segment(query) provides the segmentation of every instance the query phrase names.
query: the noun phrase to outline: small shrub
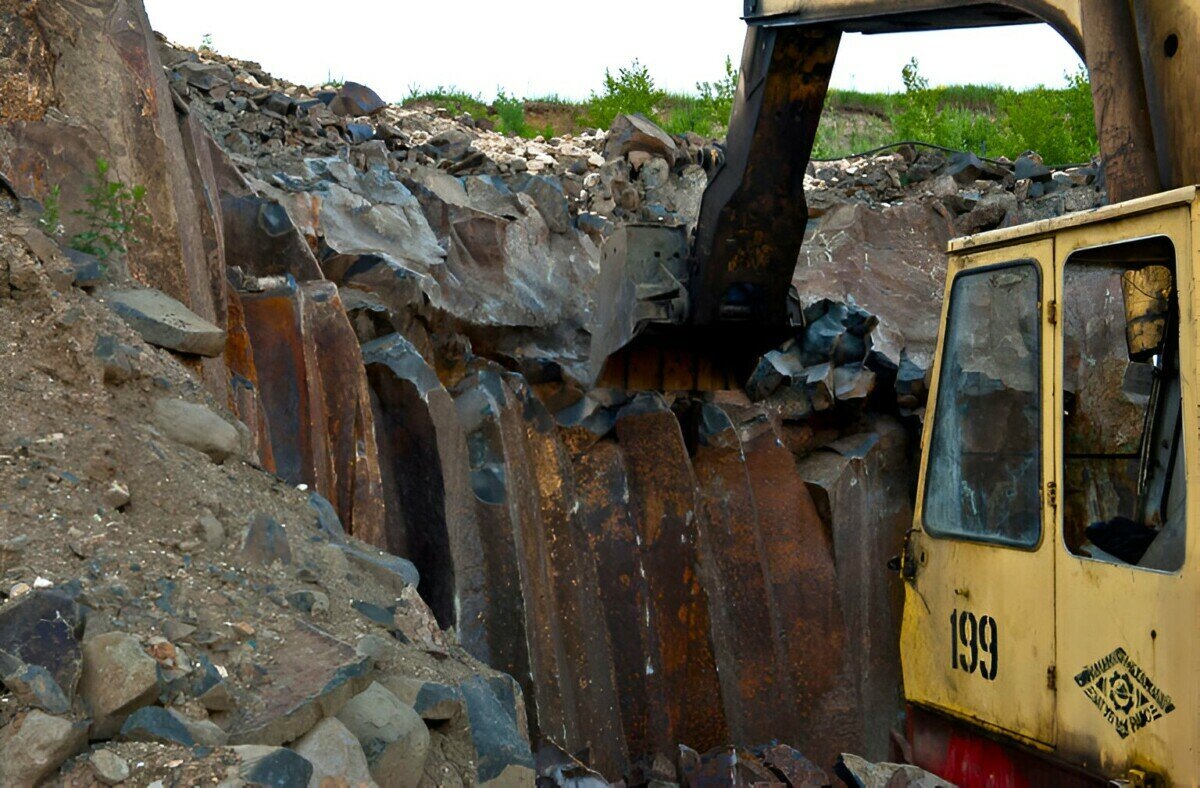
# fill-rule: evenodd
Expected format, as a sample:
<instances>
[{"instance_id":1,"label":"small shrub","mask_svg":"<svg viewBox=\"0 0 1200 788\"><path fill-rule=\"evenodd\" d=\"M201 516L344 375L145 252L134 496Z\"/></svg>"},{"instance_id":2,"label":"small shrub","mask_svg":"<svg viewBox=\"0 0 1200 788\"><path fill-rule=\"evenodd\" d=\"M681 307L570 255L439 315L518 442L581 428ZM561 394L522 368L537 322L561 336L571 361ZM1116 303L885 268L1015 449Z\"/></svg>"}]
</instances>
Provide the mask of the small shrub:
<instances>
[{"instance_id":1,"label":"small shrub","mask_svg":"<svg viewBox=\"0 0 1200 788\"><path fill-rule=\"evenodd\" d=\"M211 53L215 52L214 45L214 36L210 33L203 34L201 43L199 48L200 52Z\"/></svg>"},{"instance_id":2,"label":"small shrub","mask_svg":"<svg viewBox=\"0 0 1200 788\"><path fill-rule=\"evenodd\" d=\"M528 136L529 132L525 117L525 108L524 101L507 95L501 90L493 103L493 107L498 118L497 128L501 133L520 136Z\"/></svg>"},{"instance_id":3,"label":"small shrub","mask_svg":"<svg viewBox=\"0 0 1200 788\"><path fill-rule=\"evenodd\" d=\"M635 59L630 66L618 69L616 77L606 68L603 91L599 93L593 92L589 100L586 115L589 123L600 128L608 128L617 115L638 113L654 118L658 106L666 96L665 92L657 88L647 68Z\"/></svg>"},{"instance_id":4,"label":"small shrub","mask_svg":"<svg viewBox=\"0 0 1200 788\"><path fill-rule=\"evenodd\" d=\"M38 226L43 232L52 237L56 237L62 234L63 230L61 223L61 186L55 185L50 191L43 202L41 215L37 221Z\"/></svg>"},{"instance_id":5,"label":"small shrub","mask_svg":"<svg viewBox=\"0 0 1200 788\"><path fill-rule=\"evenodd\" d=\"M1037 150L1048 163L1064 164L1087 161L1096 154L1098 148L1090 83L1085 72L1081 68L1077 73L1065 75L1066 83L1065 88L1057 90L1041 87L1027 91L1010 93L1001 98L1001 106L1007 121L1010 148L1017 154L1027 149Z\"/></svg>"},{"instance_id":6,"label":"small shrub","mask_svg":"<svg viewBox=\"0 0 1200 788\"><path fill-rule=\"evenodd\" d=\"M697 83L697 91L703 104L711 118L712 127L723 128L728 128L739 79L739 70L734 66L731 58L727 56L724 65L724 75L715 82L703 82Z\"/></svg>"},{"instance_id":7,"label":"small shrub","mask_svg":"<svg viewBox=\"0 0 1200 788\"><path fill-rule=\"evenodd\" d=\"M121 182L109 180L110 164L102 159L97 159L95 172L85 190L85 208L74 213L82 219L86 229L71 238L70 247L95 256L103 262L127 254L131 246L140 242L139 234L149 226L150 220L145 202L146 190L141 185L128 186Z\"/></svg>"}]
</instances>

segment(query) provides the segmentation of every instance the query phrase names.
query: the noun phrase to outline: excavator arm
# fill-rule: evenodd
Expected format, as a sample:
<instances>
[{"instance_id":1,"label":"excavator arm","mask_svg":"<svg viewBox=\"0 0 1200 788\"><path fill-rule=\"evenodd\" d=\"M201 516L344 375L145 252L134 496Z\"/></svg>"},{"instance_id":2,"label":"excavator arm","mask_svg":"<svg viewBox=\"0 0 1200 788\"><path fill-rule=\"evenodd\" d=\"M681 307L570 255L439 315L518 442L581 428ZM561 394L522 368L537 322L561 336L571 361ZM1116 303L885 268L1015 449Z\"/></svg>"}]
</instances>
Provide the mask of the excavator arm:
<instances>
[{"instance_id":1,"label":"excavator arm","mask_svg":"<svg viewBox=\"0 0 1200 788\"><path fill-rule=\"evenodd\" d=\"M1099 142L1111 201L1117 202L1200 181L1200 140L1193 129L1200 89L1200 0L1003 0L744 0L744 17L748 25L739 84L724 155L708 185L687 264L668 278L679 286L671 310L658 310L653 318L637 320L630 315L652 313L634 303L638 282L626 287L627 299L609 298L598 316L602 340L593 342L593 360L599 381L631 388L710 389L743 382L758 355L787 337L796 312L789 309L788 293L808 218L803 183L842 34L931 30L1047 22L1084 58L1091 80ZM604 263L620 272L647 268L629 263L647 253L640 244L627 244ZM612 330L614 315L624 316L619 331Z\"/></svg>"}]
</instances>

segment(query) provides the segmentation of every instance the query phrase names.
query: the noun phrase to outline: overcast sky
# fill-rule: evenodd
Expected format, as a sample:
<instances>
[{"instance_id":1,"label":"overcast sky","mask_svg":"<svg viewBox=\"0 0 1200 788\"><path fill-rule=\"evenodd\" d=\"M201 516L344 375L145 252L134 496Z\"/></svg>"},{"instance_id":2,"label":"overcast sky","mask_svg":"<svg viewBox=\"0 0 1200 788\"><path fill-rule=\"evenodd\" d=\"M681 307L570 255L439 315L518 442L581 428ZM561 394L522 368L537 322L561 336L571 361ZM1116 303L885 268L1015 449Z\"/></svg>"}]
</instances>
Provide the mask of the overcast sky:
<instances>
[{"instance_id":1,"label":"overcast sky","mask_svg":"<svg viewBox=\"0 0 1200 788\"><path fill-rule=\"evenodd\" d=\"M311 86L330 77L367 83L389 101L400 101L414 88L453 86L491 99L499 88L524 98L551 95L582 99L601 84L606 67L623 66L638 57L662 88L689 92L698 81L718 78L726 55L738 62L745 31L739 0L604 0L598 3L560 3L543 0L358 0L344 4L319 0L208 0L202 3L177 0L144 0L153 27L178 43L197 47L208 33L217 52L260 62L267 71L294 82ZM834 87L872 91L900 91L900 68L915 56L932 84L991 83L1020 87L1063 84L1064 73L1078 68L1078 57L1058 35L1044 25L1015 28L843 38L834 78Z\"/></svg>"}]
</instances>

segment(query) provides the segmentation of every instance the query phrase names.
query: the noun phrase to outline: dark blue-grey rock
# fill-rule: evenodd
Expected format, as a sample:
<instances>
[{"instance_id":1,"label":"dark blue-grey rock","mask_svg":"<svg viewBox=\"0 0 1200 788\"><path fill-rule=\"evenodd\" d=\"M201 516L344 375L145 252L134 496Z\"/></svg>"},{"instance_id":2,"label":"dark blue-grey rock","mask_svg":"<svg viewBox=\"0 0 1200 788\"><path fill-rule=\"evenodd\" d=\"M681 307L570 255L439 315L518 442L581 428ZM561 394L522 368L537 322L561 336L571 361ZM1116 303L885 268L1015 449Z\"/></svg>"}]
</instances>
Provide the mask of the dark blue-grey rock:
<instances>
[{"instance_id":1,"label":"dark blue-grey rock","mask_svg":"<svg viewBox=\"0 0 1200 788\"><path fill-rule=\"evenodd\" d=\"M152 289L114 289L104 292L104 298L109 306L150 344L183 353L212 357L220 356L224 351L226 338L225 331L191 311L188 307L162 292Z\"/></svg>"},{"instance_id":2,"label":"dark blue-grey rock","mask_svg":"<svg viewBox=\"0 0 1200 788\"><path fill-rule=\"evenodd\" d=\"M315 510L317 517L317 524L321 531L328 535L331 539L337 542L344 542L346 536L344 528L334 507L326 498L314 491L310 493L308 500L309 505Z\"/></svg>"},{"instance_id":3,"label":"dark blue-grey rock","mask_svg":"<svg viewBox=\"0 0 1200 788\"><path fill-rule=\"evenodd\" d=\"M1026 154L1017 158L1014 164L1014 175L1017 180L1026 179L1037 181L1043 181L1051 178L1052 171L1044 165L1040 158Z\"/></svg>"},{"instance_id":4,"label":"dark blue-grey rock","mask_svg":"<svg viewBox=\"0 0 1200 788\"><path fill-rule=\"evenodd\" d=\"M386 586L398 595L406 587L419 585L420 575L414 564L408 560L389 554L377 554L350 544L340 545L352 567L371 576L378 582Z\"/></svg>"},{"instance_id":5,"label":"dark blue-grey rock","mask_svg":"<svg viewBox=\"0 0 1200 788\"><path fill-rule=\"evenodd\" d=\"M141 354L140 349L120 342L116 337L106 334L99 334L96 339L93 355L102 365L105 381L112 383L127 381L135 377L139 369L138 364Z\"/></svg>"},{"instance_id":6,"label":"dark blue-grey rock","mask_svg":"<svg viewBox=\"0 0 1200 788\"><path fill-rule=\"evenodd\" d=\"M328 102L329 109L336 114L347 117L360 117L373 115L383 110L387 105L375 91L361 84L353 82L346 82ZM318 98L324 99L324 94L318 94Z\"/></svg>"},{"instance_id":7,"label":"dark blue-grey rock","mask_svg":"<svg viewBox=\"0 0 1200 788\"><path fill-rule=\"evenodd\" d=\"M78 638L81 633L83 617L77 602L56 591L36 591L0 610L0 650L20 661L22 665L38 666L45 669L69 701L74 697L82 669L82 653ZM14 670L20 666L9 663Z\"/></svg>"},{"instance_id":8,"label":"dark blue-grey rock","mask_svg":"<svg viewBox=\"0 0 1200 788\"><path fill-rule=\"evenodd\" d=\"M293 788L297 786L307 786L313 775L313 766L308 760L294 751L281 747L254 745L245 745L232 747L241 762L239 769L239 777L249 786L260 786L264 788Z\"/></svg>"},{"instance_id":9,"label":"dark blue-grey rock","mask_svg":"<svg viewBox=\"0 0 1200 788\"><path fill-rule=\"evenodd\" d=\"M0 680L8 690L14 694L20 703L42 709L51 714L60 715L67 714L71 707L70 701L53 677L44 667L37 665L22 665L17 669L0 676Z\"/></svg>"},{"instance_id":10,"label":"dark blue-grey rock","mask_svg":"<svg viewBox=\"0 0 1200 788\"><path fill-rule=\"evenodd\" d=\"M518 687L512 679L507 677L486 678L477 675L459 686L465 700L476 754L477 780L482 785L498 779L510 766L532 770L536 765L529 744L521 734L525 721L518 718Z\"/></svg>"},{"instance_id":11,"label":"dark blue-grey rock","mask_svg":"<svg viewBox=\"0 0 1200 788\"><path fill-rule=\"evenodd\" d=\"M198 666L193 675L191 690L192 694L200 704L210 711L230 711L237 707L236 701L227 683L215 666L205 654L201 653L196 659Z\"/></svg>"},{"instance_id":12,"label":"dark blue-grey rock","mask_svg":"<svg viewBox=\"0 0 1200 788\"><path fill-rule=\"evenodd\" d=\"M338 719L359 741L374 779L382 785L416 785L420 780L429 750L431 738L425 723L415 711L378 683L372 683L368 688L350 700L337 715Z\"/></svg>"},{"instance_id":13,"label":"dark blue-grey rock","mask_svg":"<svg viewBox=\"0 0 1200 788\"><path fill-rule=\"evenodd\" d=\"M526 175L513 181L512 186L513 190L527 194L533 199L539 212L552 232L565 234L571 227L571 218L567 199L560 180L539 175Z\"/></svg>"},{"instance_id":14,"label":"dark blue-grey rock","mask_svg":"<svg viewBox=\"0 0 1200 788\"><path fill-rule=\"evenodd\" d=\"M106 270L104 265L95 255L69 248L63 250L75 273L75 286L82 288L93 288L104 284L106 280Z\"/></svg>"},{"instance_id":15,"label":"dark blue-grey rock","mask_svg":"<svg viewBox=\"0 0 1200 788\"><path fill-rule=\"evenodd\" d=\"M195 746L196 741L184 723L166 709L155 706L138 709L126 719L120 730L119 739L123 741L150 742L165 744L175 744L187 747Z\"/></svg>"},{"instance_id":16,"label":"dark blue-grey rock","mask_svg":"<svg viewBox=\"0 0 1200 788\"><path fill-rule=\"evenodd\" d=\"M253 519L242 542L242 557L259 565L268 566L276 562L286 565L292 564L292 553L285 528L271 516L259 513Z\"/></svg>"},{"instance_id":17,"label":"dark blue-grey rock","mask_svg":"<svg viewBox=\"0 0 1200 788\"><path fill-rule=\"evenodd\" d=\"M372 140L375 134L375 130L373 126L369 124L355 123L349 123L346 127L347 133L352 144L359 144Z\"/></svg>"}]
</instances>

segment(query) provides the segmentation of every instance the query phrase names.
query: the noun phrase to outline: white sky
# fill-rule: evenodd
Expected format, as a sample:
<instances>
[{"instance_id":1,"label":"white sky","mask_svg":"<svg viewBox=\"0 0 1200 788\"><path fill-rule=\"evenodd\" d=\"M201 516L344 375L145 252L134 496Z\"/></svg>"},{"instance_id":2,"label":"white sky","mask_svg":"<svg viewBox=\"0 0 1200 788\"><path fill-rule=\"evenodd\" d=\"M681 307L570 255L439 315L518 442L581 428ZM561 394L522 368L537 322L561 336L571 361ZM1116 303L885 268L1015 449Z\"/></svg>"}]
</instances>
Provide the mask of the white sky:
<instances>
[{"instance_id":1,"label":"white sky","mask_svg":"<svg viewBox=\"0 0 1200 788\"><path fill-rule=\"evenodd\" d=\"M259 62L270 73L300 84L318 84L331 77L367 83L389 101L401 101L413 87L453 86L491 99L499 88L526 98L553 94L582 99L602 83L604 71L639 58L662 88L689 92L698 81L719 78L726 54L738 62L745 31L739 0L603 0L598 4L520 0L356 0L343 5L322 0L208 0L202 3L177 0L144 0L153 26L175 42L198 47L204 34L211 34L217 52ZM1069 46L1047 26L1024 26L1000 29L844 37L834 77L834 87L873 91L899 91L901 67L915 56L932 84L989 83L1020 87L1063 84L1063 73L1075 70L1080 62Z\"/></svg>"}]
</instances>

